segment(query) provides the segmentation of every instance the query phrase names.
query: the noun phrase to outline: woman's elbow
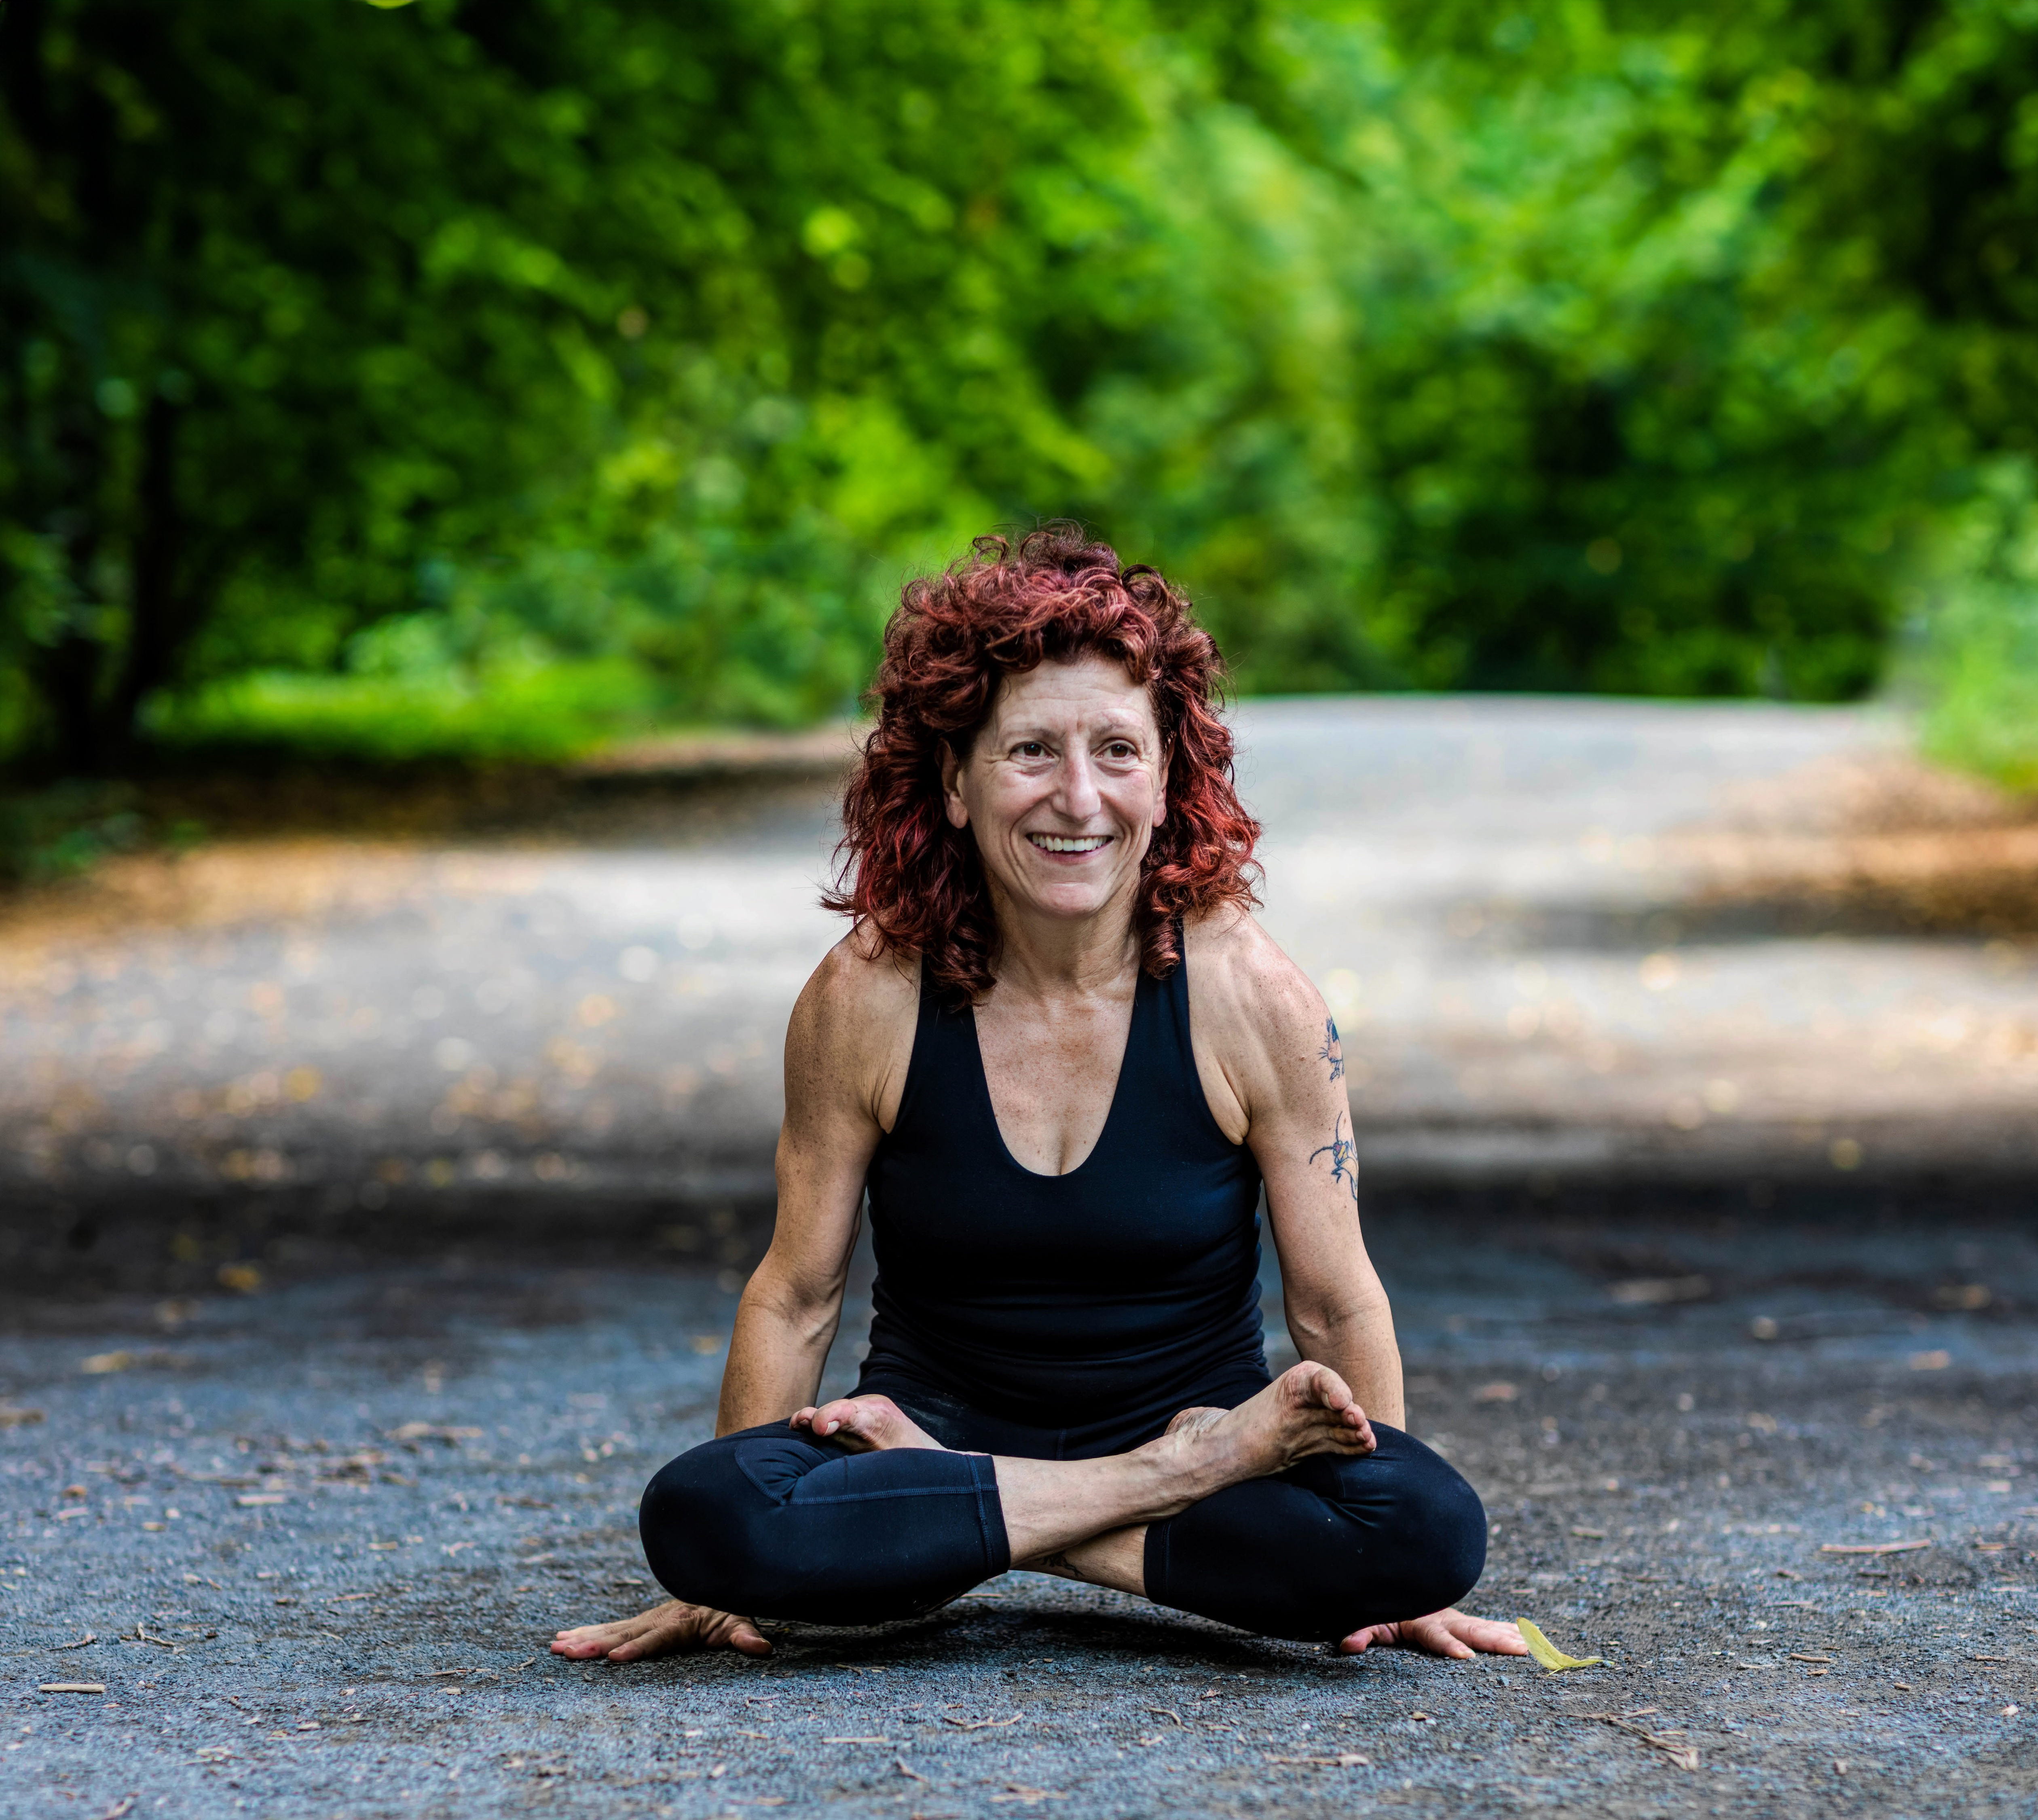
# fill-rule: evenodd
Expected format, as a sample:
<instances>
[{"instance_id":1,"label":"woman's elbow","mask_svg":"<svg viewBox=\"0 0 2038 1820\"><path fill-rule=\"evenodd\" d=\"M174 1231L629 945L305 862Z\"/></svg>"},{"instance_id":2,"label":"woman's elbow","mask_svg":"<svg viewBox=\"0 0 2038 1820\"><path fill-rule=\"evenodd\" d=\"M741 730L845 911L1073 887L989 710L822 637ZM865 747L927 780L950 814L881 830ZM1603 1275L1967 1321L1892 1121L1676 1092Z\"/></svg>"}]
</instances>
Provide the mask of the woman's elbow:
<instances>
[{"instance_id":1,"label":"woman's elbow","mask_svg":"<svg viewBox=\"0 0 2038 1820\"><path fill-rule=\"evenodd\" d=\"M797 1344L824 1343L832 1337L839 1325L844 1294L846 1272L824 1279L777 1264L768 1253L746 1283L739 1306L739 1317L767 1321Z\"/></svg>"}]
</instances>

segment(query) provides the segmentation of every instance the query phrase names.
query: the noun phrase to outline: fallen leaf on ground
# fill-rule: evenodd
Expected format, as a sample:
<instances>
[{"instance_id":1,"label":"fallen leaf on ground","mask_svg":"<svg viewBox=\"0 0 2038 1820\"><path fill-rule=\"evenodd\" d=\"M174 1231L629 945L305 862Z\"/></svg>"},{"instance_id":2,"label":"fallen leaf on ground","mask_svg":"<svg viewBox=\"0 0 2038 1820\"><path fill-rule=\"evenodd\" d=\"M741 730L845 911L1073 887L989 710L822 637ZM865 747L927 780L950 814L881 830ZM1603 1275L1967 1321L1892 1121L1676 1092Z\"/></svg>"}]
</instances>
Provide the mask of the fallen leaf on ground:
<instances>
[{"instance_id":1,"label":"fallen leaf on ground","mask_svg":"<svg viewBox=\"0 0 2038 1820\"><path fill-rule=\"evenodd\" d=\"M130 1795L114 1803L100 1817L100 1820L119 1820L135 1806L138 1796Z\"/></svg>"},{"instance_id":2,"label":"fallen leaf on ground","mask_svg":"<svg viewBox=\"0 0 2038 1820\"><path fill-rule=\"evenodd\" d=\"M1517 1628L1533 1659L1549 1673L1559 1673L1577 1669L1604 1665L1602 1658L1597 1656L1582 1659L1572 1657L1557 1649L1536 1625L1525 1618L1517 1618Z\"/></svg>"},{"instance_id":3,"label":"fallen leaf on ground","mask_svg":"<svg viewBox=\"0 0 2038 1820\"><path fill-rule=\"evenodd\" d=\"M1148 1708L1143 1710L1156 1716L1169 1717L1178 1726L1185 1727L1186 1723L1177 1712L1171 1708Z\"/></svg>"},{"instance_id":4,"label":"fallen leaf on ground","mask_svg":"<svg viewBox=\"0 0 2038 1820\"><path fill-rule=\"evenodd\" d=\"M896 1758L894 1766L898 1773L915 1781L925 1782L929 1779L909 1768L903 1758Z\"/></svg>"},{"instance_id":5,"label":"fallen leaf on ground","mask_svg":"<svg viewBox=\"0 0 2038 1820\"><path fill-rule=\"evenodd\" d=\"M52 1682L40 1685L38 1690L44 1693L74 1693L104 1694L106 1691L105 1684L98 1683L74 1682Z\"/></svg>"},{"instance_id":6,"label":"fallen leaf on ground","mask_svg":"<svg viewBox=\"0 0 2038 1820\"><path fill-rule=\"evenodd\" d=\"M88 1632L74 1642L51 1647L56 1651L67 1651L80 1648L96 1643L97 1640L95 1635Z\"/></svg>"},{"instance_id":7,"label":"fallen leaf on ground","mask_svg":"<svg viewBox=\"0 0 2038 1820\"><path fill-rule=\"evenodd\" d=\"M1823 1554L1841 1556L1880 1556L1925 1549L1933 1545L1931 1539L1927 1538L1869 1544L1826 1543L1820 1545L1820 1552Z\"/></svg>"},{"instance_id":8,"label":"fallen leaf on ground","mask_svg":"<svg viewBox=\"0 0 2038 1820\"><path fill-rule=\"evenodd\" d=\"M1016 1724L1024 1717L1022 1711L1003 1720L964 1720L942 1714L941 1721L960 1729L972 1731L980 1729L1001 1727Z\"/></svg>"}]
</instances>

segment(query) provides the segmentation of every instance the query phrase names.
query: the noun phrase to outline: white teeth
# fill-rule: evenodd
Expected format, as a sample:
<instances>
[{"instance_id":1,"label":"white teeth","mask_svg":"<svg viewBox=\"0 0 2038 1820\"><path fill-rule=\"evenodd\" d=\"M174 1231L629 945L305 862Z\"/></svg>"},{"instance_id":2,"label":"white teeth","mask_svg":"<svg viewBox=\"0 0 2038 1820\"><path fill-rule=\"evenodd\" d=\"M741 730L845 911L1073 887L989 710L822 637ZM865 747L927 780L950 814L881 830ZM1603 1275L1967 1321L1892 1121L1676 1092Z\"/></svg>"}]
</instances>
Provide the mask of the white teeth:
<instances>
[{"instance_id":1,"label":"white teeth","mask_svg":"<svg viewBox=\"0 0 2038 1820\"><path fill-rule=\"evenodd\" d=\"M1108 836L1065 837L1038 834L1032 834L1027 838L1042 850L1051 852L1085 852L1097 851L1108 844Z\"/></svg>"}]
</instances>

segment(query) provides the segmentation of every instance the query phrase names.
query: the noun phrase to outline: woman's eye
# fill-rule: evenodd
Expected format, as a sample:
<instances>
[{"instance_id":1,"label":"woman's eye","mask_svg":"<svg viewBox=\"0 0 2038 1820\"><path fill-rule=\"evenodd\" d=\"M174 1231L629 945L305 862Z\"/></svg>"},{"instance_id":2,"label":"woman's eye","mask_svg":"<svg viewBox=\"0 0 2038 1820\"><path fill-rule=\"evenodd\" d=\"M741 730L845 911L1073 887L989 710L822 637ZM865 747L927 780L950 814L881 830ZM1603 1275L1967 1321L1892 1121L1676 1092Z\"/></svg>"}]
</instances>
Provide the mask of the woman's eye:
<instances>
[{"instance_id":1,"label":"woman's eye","mask_svg":"<svg viewBox=\"0 0 2038 1820\"><path fill-rule=\"evenodd\" d=\"M1021 742L1016 749L1017 756L1030 758L1045 756L1045 747L1037 741Z\"/></svg>"}]
</instances>

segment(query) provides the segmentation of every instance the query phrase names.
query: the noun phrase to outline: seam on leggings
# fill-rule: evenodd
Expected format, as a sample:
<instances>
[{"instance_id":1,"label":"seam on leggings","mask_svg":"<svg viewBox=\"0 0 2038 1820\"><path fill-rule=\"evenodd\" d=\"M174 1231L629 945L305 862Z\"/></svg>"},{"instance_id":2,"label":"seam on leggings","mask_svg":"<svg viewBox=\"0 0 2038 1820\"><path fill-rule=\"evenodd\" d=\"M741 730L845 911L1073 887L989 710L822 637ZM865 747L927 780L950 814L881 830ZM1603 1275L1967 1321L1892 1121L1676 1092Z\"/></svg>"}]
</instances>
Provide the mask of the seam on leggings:
<instances>
[{"instance_id":1,"label":"seam on leggings","mask_svg":"<svg viewBox=\"0 0 2038 1820\"><path fill-rule=\"evenodd\" d=\"M1006 1566L1010 1566L1009 1534L1005 1533L1002 1510L1002 1500L998 1500L993 1456L987 1454L970 1454L972 1487L975 1495L980 1538L986 1569L994 1572L1002 1571L997 1567L998 1551L994 1541L994 1533L1005 1534ZM991 1501L997 1500L994 1530Z\"/></svg>"},{"instance_id":2,"label":"seam on leggings","mask_svg":"<svg viewBox=\"0 0 2038 1820\"><path fill-rule=\"evenodd\" d=\"M911 1498L936 1496L975 1496L981 1505L981 1489L972 1484L969 1485L915 1488L902 1488L869 1492L796 1496L785 1501L805 1505L835 1504L869 1501L882 1502Z\"/></svg>"}]
</instances>

